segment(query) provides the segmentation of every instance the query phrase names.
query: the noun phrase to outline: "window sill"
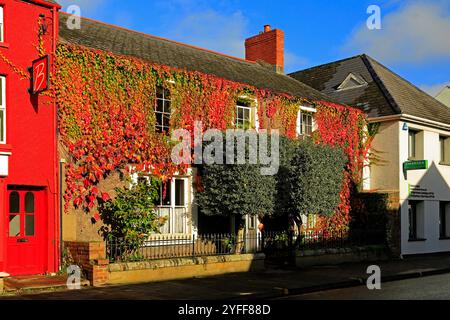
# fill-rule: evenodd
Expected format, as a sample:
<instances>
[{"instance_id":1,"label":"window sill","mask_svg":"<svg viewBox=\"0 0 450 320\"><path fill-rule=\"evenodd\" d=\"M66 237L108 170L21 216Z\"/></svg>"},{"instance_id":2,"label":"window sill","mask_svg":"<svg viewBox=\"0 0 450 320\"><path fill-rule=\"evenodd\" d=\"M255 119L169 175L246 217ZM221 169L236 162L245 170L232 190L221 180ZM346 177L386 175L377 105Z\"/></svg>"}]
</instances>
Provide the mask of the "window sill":
<instances>
[{"instance_id":1,"label":"window sill","mask_svg":"<svg viewBox=\"0 0 450 320\"><path fill-rule=\"evenodd\" d=\"M427 240L425 239L421 239L417 238L419 239L409 239L408 242L424 242Z\"/></svg>"},{"instance_id":2,"label":"window sill","mask_svg":"<svg viewBox=\"0 0 450 320\"><path fill-rule=\"evenodd\" d=\"M11 154L12 152L12 146L7 144L4 144L0 143L0 154Z\"/></svg>"},{"instance_id":3,"label":"window sill","mask_svg":"<svg viewBox=\"0 0 450 320\"><path fill-rule=\"evenodd\" d=\"M0 48L9 48L10 46L10 44L9 43L1 42L0 43Z\"/></svg>"},{"instance_id":4,"label":"window sill","mask_svg":"<svg viewBox=\"0 0 450 320\"><path fill-rule=\"evenodd\" d=\"M446 166L450 166L450 163L444 162L439 162L439 165Z\"/></svg>"}]
</instances>

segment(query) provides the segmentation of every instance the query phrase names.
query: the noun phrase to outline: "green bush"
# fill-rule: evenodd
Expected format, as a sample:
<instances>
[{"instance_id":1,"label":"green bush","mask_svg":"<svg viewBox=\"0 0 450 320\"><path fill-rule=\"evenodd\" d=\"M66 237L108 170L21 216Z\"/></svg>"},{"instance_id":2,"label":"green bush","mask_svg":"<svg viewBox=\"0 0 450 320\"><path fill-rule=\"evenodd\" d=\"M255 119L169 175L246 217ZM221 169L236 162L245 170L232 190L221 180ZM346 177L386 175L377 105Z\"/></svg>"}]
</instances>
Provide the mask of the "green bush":
<instances>
[{"instance_id":1,"label":"green bush","mask_svg":"<svg viewBox=\"0 0 450 320\"><path fill-rule=\"evenodd\" d=\"M119 239L128 246L139 246L142 242L146 240L148 234L157 232L163 221L160 220L155 209L155 204L159 197L160 182L154 178L147 179L139 179L140 182L130 188L115 188L117 195L114 199L101 203L99 210L105 226L101 229L105 238L115 238Z\"/></svg>"},{"instance_id":2,"label":"green bush","mask_svg":"<svg viewBox=\"0 0 450 320\"><path fill-rule=\"evenodd\" d=\"M276 210L275 215L277 217L287 217L296 214L296 209L291 204L292 201L291 196L291 183L287 183L292 179L292 175L294 172L294 161L293 161L299 150L299 145L304 142L301 141L290 139L286 137L281 137L280 142L280 166L279 171L276 177L276 202L275 206Z\"/></svg>"},{"instance_id":3,"label":"green bush","mask_svg":"<svg viewBox=\"0 0 450 320\"><path fill-rule=\"evenodd\" d=\"M366 193L362 192L354 195L351 200L351 209L350 213L351 217L351 224L350 229L365 230L363 229L376 230L385 230L389 213L388 206L388 194L384 193Z\"/></svg>"},{"instance_id":4,"label":"green bush","mask_svg":"<svg viewBox=\"0 0 450 320\"><path fill-rule=\"evenodd\" d=\"M227 216L257 215L266 217L289 217L299 225L301 224L301 215L313 214L332 215L340 203L340 196L347 159L342 149L324 145L318 145L309 140L301 141L280 137L280 167L277 176L262 176L260 170L261 166L248 164L240 165L203 165L201 172L204 191L197 194L198 204L204 214L212 216L216 215Z\"/></svg>"},{"instance_id":5,"label":"green bush","mask_svg":"<svg viewBox=\"0 0 450 320\"><path fill-rule=\"evenodd\" d=\"M276 180L275 176L265 176L261 174L261 170L264 166L259 163L255 164L248 164L250 145L247 140L245 145L246 149L246 164L226 164L226 153L224 149L224 164L216 164L204 165L199 169L202 177L203 192L197 193L197 201L202 213L208 216L226 216L239 218L245 215L257 215L261 216L273 214L276 192Z\"/></svg>"},{"instance_id":6,"label":"green bush","mask_svg":"<svg viewBox=\"0 0 450 320\"><path fill-rule=\"evenodd\" d=\"M297 224L301 224L301 215L318 214L329 216L333 215L340 202L340 194L342 189L345 167L347 160L342 150L326 145L315 144L310 141L302 141L295 149L295 153L290 162L285 174L279 184L285 184L283 191L286 195L283 203L285 208L284 211L289 213Z\"/></svg>"},{"instance_id":7,"label":"green bush","mask_svg":"<svg viewBox=\"0 0 450 320\"><path fill-rule=\"evenodd\" d=\"M202 211L205 215L212 216L216 215L223 216L264 215L271 215L274 209L275 187L275 178L272 176L262 176L260 172L260 166L247 164L243 165L217 165L205 165L202 170L202 183L205 191L197 193L197 201Z\"/></svg>"}]
</instances>

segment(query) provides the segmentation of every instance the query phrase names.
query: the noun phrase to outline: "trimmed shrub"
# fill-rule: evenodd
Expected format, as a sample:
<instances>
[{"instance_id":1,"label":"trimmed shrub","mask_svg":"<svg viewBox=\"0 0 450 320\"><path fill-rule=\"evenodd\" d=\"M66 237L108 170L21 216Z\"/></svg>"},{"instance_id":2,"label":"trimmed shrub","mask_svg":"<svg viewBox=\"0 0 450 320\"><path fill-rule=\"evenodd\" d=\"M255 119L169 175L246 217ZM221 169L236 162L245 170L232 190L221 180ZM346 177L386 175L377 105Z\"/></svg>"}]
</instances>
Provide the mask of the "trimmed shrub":
<instances>
[{"instance_id":1,"label":"trimmed shrub","mask_svg":"<svg viewBox=\"0 0 450 320\"><path fill-rule=\"evenodd\" d=\"M330 216L334 214L340 202L340 195L342 188L346 163L347 159L343 152L340 148L336 148L326 145L315 144L307 140L299 144L295 150L295 154L292 159L285 175L279 184L285 182L286 185L283 191L286 195L284 201L285 207L284 211L290 214L298 226L302 224L301 215L318 214L326 216Z\"/></svg>"}]
</instances>

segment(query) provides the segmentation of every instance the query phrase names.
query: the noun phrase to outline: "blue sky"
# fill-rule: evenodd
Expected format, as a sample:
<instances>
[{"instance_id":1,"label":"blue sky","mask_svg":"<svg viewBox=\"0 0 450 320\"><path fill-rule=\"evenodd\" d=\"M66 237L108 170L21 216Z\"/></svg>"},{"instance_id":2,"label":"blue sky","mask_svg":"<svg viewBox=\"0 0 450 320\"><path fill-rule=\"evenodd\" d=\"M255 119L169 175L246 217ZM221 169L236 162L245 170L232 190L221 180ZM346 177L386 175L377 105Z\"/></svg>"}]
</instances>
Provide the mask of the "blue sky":
<instances>
[{"instance_id":1,"label":"blue sky","mask_svg":"<svg viewBox=\"0 0 450 320\"><path fill-rule=\"evenodd\" d=\"M367 53L424 90L434 94L446 84L450 84L450 0L291 0L214 0L59 0L65 11L70 4L79 4L83 16L151 34L203 47L239 57L244 57L244 39L258 33L266 23L285 31L286 71L291 72L363 53ZM368 5L377 5L381 8L382 30L369 30L366 26Z\"/></svg>"}]
</instances>

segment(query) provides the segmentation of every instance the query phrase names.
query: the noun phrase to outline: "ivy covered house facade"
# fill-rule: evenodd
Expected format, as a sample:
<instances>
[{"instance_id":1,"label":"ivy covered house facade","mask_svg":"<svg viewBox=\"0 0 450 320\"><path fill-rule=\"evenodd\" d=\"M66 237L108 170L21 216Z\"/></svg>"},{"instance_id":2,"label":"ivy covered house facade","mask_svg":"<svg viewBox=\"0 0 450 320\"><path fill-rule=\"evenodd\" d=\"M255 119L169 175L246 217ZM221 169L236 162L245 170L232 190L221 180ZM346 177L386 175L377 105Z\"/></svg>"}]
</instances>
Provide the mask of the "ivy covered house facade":
<instances>
[{"instance_id":1,"label":"ivy covered house facade","mask_svg":"<svg viewBox=\"0 0 450 320\"><path fill-rule=\"evenodd\" d=\"M54 1L28 1L7 0L4 5L0 5L1 32L0 51L0 212L0 270L13 275L55 273L63 262L64 243L85 243L104 240L103 232L107 222L100 209L103 204L118 197L117 187L128 188L142 178L156 177L161 181L156 210L162 222L157 231L164 235L192 235L213 230L221 222L208 220L197 205L196 196L203 189L197 166L175 164L170 157L174 145L170 133L179 128L192 132L197 121L201 121L204 129L213 128L222 131L230 128L279 130L282 135L291 139L313 136L316 142L342 147L349 159L348 172L343 181L340 204L330 222L334 227L345 228L348 224L351 172L360 166L364 151L360 144L360 131L366 121L361 111L334 103L324 94L284 74L284 33L265 25L264 32L246 41L246 59L241 59L83 18L78 29L72 27L69 14L57 13L60 8ZM245 225L257 233L257 215L249 214Z\"/></svg>"},{"instance_id":2,"label":"ivy covered house facade","mask_svg":"<svg viewBox=\"0 0 450 320\"><path fill-rule=\"evenodd\" d=\"M66 214L63 219L63 234L66 241L87 241L100 239L101 218L96 209L98 198L114 198L114 186L130 182L119 181L128 167L132 169L131 176L136 183L138 173L156 176L164 181L160 194L158 212L167 219L160 230L162 234L188 235L216 231L213 227L221 224L207 219L197 205L196 195L202 184L195 166L176 166L170 159L170 135L174 129L182 128L192 132L196 121L201 121L205 129L212 128L222 130L232 128L257 129L278 129L282 135L295 139L316 133L316 139L327 144L345 146L349 158L359 162L364 153L359 144L358 130L362 128L364 117L360 111L328 102L330 98L316 90L284 74L284 35L282 31L265 26L264 31L246 41L247 60L241 59L83 18L80 29L67 28L68 14L61 13L60 18L60 44L58 48L57 100L60 111L60 153L66 161L64 192ZM346 199L338 211L333 226L345 226L348 222L348 187L345 182L342 198ZM249 215L247 223L256 233L257 217ZM331 124L336 130L328 130Z\"/></svg>"},{"instance_id":3,"label":"ivy covered house facade","mask_svg":"<svg viewBox=\"0 0 450 320\"><path fill-rule=\"evenodd\" d=\"M261 110L260 106L272 108L273 128L281 129L282 134L293 136L310 135L314 129L313 116L316 111L314 103L318 101L327 100L326 96L311 88L283 74L283 37L277 29L271 30L267 25L263 33L246 41L247 53L251 53L252 60L245 60L225 55L124 29L88 19L81 19L81 29L70 30L66 24L68 18L67 14L60 14L60 48L61 56L66 55L72 60L60 63L76 63L76 55L88 54L86 58L117 59L116 63L135 63L144 64L158 75L149 77L145 97L149 100L141 105L155 113L151 121L154 128L150 128L160 138L165 134L169 136L174 128L185 128L192 129L194 120L203 121L205 127L222 129L231 128L257 129L267 127L268 121L267 110ZM174 175L162 186L158 210L162 216L168 217L167 223L160 229L163 234L189 234L208 231L207 223L202 223L202 216L194 200L198 182L196 168L190 167L180 171L179 168L171 168L172 172L158 172L162 175ZM72 207L63 220L63 232L68 240L97 240L99 224L92 224L89 214L87 219L82 220L83 215ZM69 162L71 156L62 137L60 147ZM267 48L273 50L274 56L264 56ZM180 81L181 76L192 83L187 85ZM200 80L205 92L197 91ZM102 189L109 192L116 183ZM259 224L255 221L249 221L253 227ZM283 106L292 110L281 110ZM289 99L296 100L293 104ZM65 120L61 119L64 127Z\"/></svg>"}]
</instances>

